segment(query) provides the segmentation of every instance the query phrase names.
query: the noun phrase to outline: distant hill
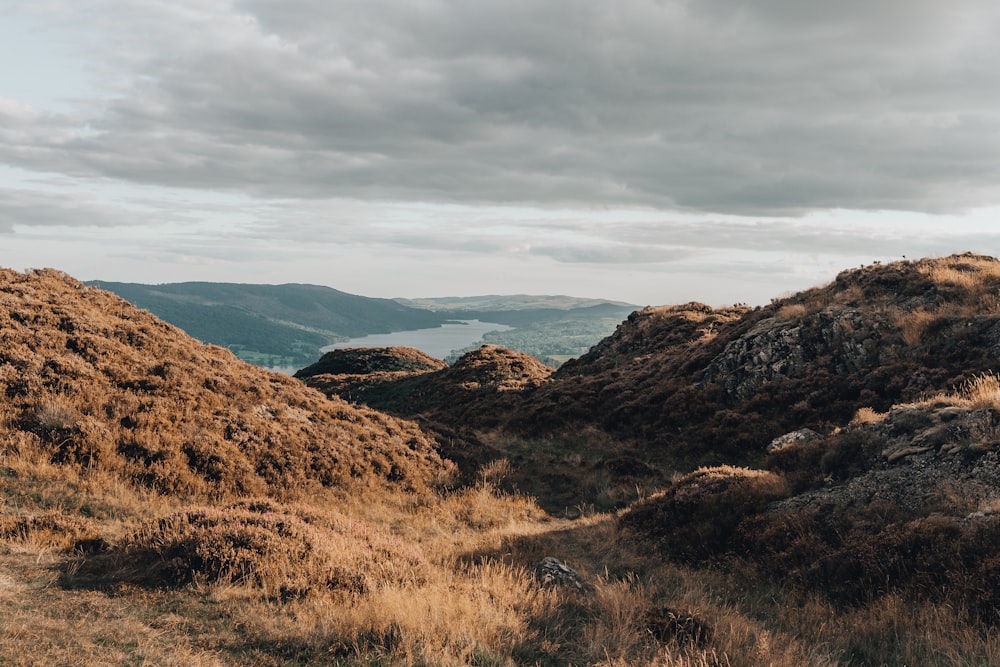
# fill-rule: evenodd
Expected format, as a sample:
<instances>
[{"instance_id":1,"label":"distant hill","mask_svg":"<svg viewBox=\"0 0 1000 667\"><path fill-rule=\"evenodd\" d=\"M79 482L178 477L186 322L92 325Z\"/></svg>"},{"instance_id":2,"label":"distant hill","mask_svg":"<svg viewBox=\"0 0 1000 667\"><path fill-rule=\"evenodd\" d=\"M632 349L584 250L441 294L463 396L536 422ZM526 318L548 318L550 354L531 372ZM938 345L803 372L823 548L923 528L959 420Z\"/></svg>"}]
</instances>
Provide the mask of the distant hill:
<instances>
[{"instance_id":1,"label":"distant hill","mask_svg":"<svg viewBox=\"0 0 1000 667\"><path fill-rule=\"evenodd\" d=\"M388 299L364 297L322 286L299 284L278 285L194 282L155 285L98 281L87 284L108 290L182 329L199 340L229 348L243 360L263 366L303 366L318 360L321 347L353 338L436 327L454 319L477 320L515 327L513 331L491 332L485 341L521 351L554 365L581 354L610 333L634 307L625 303L566 296L497 295L416 299Z\"/></svg>"},{"instance_id":2,"label":"distant hill","mask_svg":"<svg viewBox=\"0 0 1000 667\"><path fill-rule=\"evenodd\" d=\"M426 310L409 307L391 300L358 296L322 286L299 284L272 285L194 282L155 285L93 281L89 284L112 292L184 330L195 338L230 348L243 359L262 365L302 365L316 361L322 346L351 338L373 334L435 327L447 321L447 316Z\"/></svg>"},{"instance_id":3,"label":"distant hill","mask_svg":"<svg viewBox=\"0 0 1000 667\"><path fill-rule=\"evenodd\" d=\"M461 311L501 311L551 309L567 310L577 308L604 305L618 306L635 309L635 305L624 302L559 295L489 295L462 297L439 297L408 299L399 298L394 300L404 305L436 311L456 312Z\"/></svg>"}]
</instances>

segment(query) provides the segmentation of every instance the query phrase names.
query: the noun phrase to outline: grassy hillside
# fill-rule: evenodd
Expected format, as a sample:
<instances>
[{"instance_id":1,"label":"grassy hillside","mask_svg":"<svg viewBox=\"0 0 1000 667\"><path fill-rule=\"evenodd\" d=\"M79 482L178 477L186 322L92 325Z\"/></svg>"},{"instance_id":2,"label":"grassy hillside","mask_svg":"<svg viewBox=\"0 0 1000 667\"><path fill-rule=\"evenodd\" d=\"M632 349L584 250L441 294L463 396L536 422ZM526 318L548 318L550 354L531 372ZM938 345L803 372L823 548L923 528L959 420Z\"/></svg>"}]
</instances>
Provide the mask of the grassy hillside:
<instances>
[{"instance_id":1,"label":"grassy hillside","mask_svg":"<svg viewBox=\"0 0 1000 667\"><path fill-rule=\"evenodd\" d=\"M486 346L448 368L414 351L339 352L314 370L333 389L364 385L413 422L323 396L297 380L256 369L111 295L52 271L0 274L0 665L285 665L715 667L874 665L990 665L1000 663L997 487L1000 479L1000 381L990 372L1000 346L1000 261L966 255L845 272L832 283L758 309L713 309L695 304L639 311L589 354L555 373L523 354Z\"/></svg>"},{"instance_id":2,"label":"grassy hillside","mask_svg":"<svg viewBox=\"0 0 1000 667\"><path fill-rule=\"evenodd\" d=\"M303 365L319 358L319 348L330 343L371 334L434 327L443 323L448 318L425 310L408 307L391 300L363 297L320 286L295 284L277 285L260 285L194 282L156 285L95 281L90 283L115 293L134 304L179 327L199 340L228 347L244 359L263 365Z\"/></svg>"}]
</instances>

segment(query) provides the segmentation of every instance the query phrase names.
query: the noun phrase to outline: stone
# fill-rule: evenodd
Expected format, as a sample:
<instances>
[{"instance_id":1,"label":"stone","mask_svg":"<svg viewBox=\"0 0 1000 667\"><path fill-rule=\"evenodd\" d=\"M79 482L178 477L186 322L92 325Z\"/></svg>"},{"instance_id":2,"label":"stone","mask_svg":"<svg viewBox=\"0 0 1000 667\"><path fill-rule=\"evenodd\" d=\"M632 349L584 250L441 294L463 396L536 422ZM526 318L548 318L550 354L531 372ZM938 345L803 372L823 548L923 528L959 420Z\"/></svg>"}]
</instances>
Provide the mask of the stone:
<instances>
[{"instance_id":1,"label":"stone","mask_svg":"<svg viewBox=\"0 0 1000 667\"><path fill-rule=\"evenodd\" d=\"M544 588L567 588L581 592L587 592L593 590L593 586L588 583L580 574L561 561L553 557L546 557L538 563L532 569L535 580Z\"/></svg>"},{"instance_id":2,"label":"stone","mask_svg":"<svg viewBox=\"0 0 1000 667\"><path fill-rule=\"evenodd\" d=\"M820 434L809 428L803 428L785 434L773 439L767 448L767 452L770 453L798 445L806 444L821 438Z\"/></svg>"}]
</instances>

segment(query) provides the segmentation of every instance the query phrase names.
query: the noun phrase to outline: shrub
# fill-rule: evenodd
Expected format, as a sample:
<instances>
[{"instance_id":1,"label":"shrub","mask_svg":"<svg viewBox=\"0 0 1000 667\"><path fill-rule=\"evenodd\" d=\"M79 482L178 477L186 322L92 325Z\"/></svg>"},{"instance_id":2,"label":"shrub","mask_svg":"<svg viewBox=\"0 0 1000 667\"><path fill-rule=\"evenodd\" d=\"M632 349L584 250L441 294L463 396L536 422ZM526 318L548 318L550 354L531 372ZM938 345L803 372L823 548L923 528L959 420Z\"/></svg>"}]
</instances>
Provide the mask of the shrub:
<instances>
[{"instance_id":1,"label":"shrub","mask_svg":"<svg viewBox=\"0 0 1000 667\"><path fill-rule=\"evenodd\" d=\"M789 487L784 477L774 472L727 466L700 469L683 477L666 490L632 506L621 518L621 526L627 532L634 532L650 540L662 551L682 561L701 562L726 553L731 545L732 532L744 518L762 511L769 502L789 495Z\"/></svg>"},{"instance_id":2,"label":"shrub","mask_svg":"<svg viewBox=\"0 0 1000 667\"><path fill-rule=\"evenodd\" d=\"M42 401L35 407L34 418L38 427L47 432L69 431L76 427L80 418L79 411L65 400L57 399L47 399Z\"/></svg>"},{"instance_id":3,"label":"shrub","mask_svg":"<svg viewBox=\"0 0 1000 667\"><path fill-rule=\"evenodd\" d=\"M165 516L151 526L136 532L124 541L112 558L102 557L84 565L80 572L157 587L182 586L191 582L243 586L260 589L268 596L299 597L318 590L365 591L369 586L369 580L396 581L420 579L425 563L418 554L404 550L401 544L382 535L367 524L334 514L322 514L296 506L288 506L265 500L241 502L221 508L203 507L188 509Z\"/></svg>"}]
</instances>

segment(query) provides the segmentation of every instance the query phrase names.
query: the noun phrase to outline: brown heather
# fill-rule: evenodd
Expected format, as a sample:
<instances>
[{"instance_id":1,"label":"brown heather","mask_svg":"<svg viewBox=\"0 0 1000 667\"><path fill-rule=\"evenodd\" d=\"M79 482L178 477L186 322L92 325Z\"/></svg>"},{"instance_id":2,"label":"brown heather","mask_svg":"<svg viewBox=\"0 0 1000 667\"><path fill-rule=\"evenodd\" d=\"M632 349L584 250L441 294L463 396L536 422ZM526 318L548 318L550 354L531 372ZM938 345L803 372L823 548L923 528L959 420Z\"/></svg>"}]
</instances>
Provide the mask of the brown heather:
<instances>
[{"instance_id":1,"label":"brown heather","mask_svg":"<svg viewBox=\"0 0 1000 667\"><path fill-rule=\"evenodd\" d=\"M0 271L0 391L7 398L0 408L0 427L6 435L0 446L22 453L35 452L53 462L91 471L107 471L136 486L181 496L224 498L248 494L296 497L319 488L352 484L401 485L421 489L448 474L448 468L435 453L432 443L415 425L339 401L329 401L291 378L243 364L225 349L200 344L176 329L110 294L87 287L53 270L21 274L5 270Z\"/></svg>"},{"instance_id":2,"label":"brown heather","mask_svg":"<svg viewBox=\"0 0 1000 667\"><path fill-rule=\"evenodd\" d=\"M970 443L963 456L988 458L998 382L981 361L942 336L971 328L952 311L912 347L891 321L892 308L943 313L938 297L962 305L967 286L922 272L934 262L911 262L841 275L835 283L760 309L713 309L696 304L640 311L593 351L555 374L512 353L488 347L449 370L405 352L421 368L398 368L395 353L326 380L421 414L417 424L325 397L297 382L240 363L223 349L203 346L145 313L54 271L0 274L0 592L0 665L287 665L707 667L1000 664L1000 643L995 632L997 501L938 484L924 503L940 517L872 505L848 511L828 502L815 514L808 494L836 493L867 473L887 471L881 452L885 439L916 424L928 434L960 431ZM889 343L908 352L886 372L931 372L930 381L870 382L862 391L822 370L832 357L809 361L809 378L772 376L747 400L727 396L723 380L700 381L729 344L772 330L822 334L831 311L879 309ZM589 591L542 588L530 571L545 555L561 558L593 586ZM806 422L827 433L816 441L764 454L769 438ZM839 319L834 331L845 348L867 326L863 318ZM988 285L989 263L961 255L938 263L972 266ZM974 281L965 309L986 303L989 289ZM922 348L950 369L935 376ZM933 387L949 383L963 392L937 397ZM459 461L460 478L439 451Z\"/></svg>"}]
</instances>

